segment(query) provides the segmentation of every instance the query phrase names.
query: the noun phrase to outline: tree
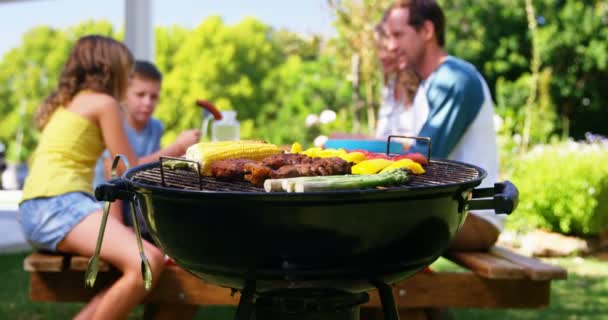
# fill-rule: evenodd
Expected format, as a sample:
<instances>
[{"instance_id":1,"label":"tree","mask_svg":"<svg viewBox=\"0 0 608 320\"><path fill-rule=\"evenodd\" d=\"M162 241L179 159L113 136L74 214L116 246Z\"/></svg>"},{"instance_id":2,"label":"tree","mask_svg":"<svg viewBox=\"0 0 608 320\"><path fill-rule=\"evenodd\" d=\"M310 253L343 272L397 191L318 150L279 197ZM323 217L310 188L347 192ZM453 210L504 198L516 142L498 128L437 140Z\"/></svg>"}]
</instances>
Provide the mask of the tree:
<instances>
[{"instance_id":1,"label":"tree","mask_svg":"<svg viewBox=\"0 0 608 320\"><path fill-rule=\"evenodd\" d=\"M539 54L543 64L551 68L553 76L551 87L551 94L558 107L558 111L562 116L561 127L565 135L582 138L587 131L608 135L608 128L603 120L608 118L608 92L605 88L606 76L608 69L608 2L604 0L563 0L557 1L541 0L537 6L540 20L542 24L539 28Z\"/></svg>"},{"instance_id":2,"label":"tree","mask_svg":"<svg viewBox=\"0 0 608 320\"><path fill-rule=\"evenodd\" d=\"M272 142L282 144L290 144L294 142L299 142L305 145L310 145L315 137L320 134L328 134L335 131L347 132L352 125L351 120L350 107L351 88L349 82L339 74L335 72L337 62L335 58L327 56L321 56L318 60L304 61L298 56L291 56L286 62L272 71L262 84L261 89L269 94L258 115L256 131L260 137ZM331 110L337 113L337 120L327 125L317 124L307 127L305 123L308 115L318 115L324 110Z\"/></svg>"},{"instance_id":3,"label":"tree","mask_svg":"<svg viewBox=\"0 0 608 320\"><path fill-rule=\"evenodd\" d=\"M39 104L56 86L58 76L64 64L70 49L74 43L80 36L93 33L117 37L111 24L107 22L97 22L89 21L64 31L44 26L36 27L29 31L23 36L21 45L5 54L0 63L0 112L3 116L0 120L0 138L8 143L8 159L17 162L26 160L36 143L39 134L32 123L33 115Z\"/></svg>"},{"instance_id":4,"label":"tree","mask_svg":"<svg viewBox=\"0 0 608 320\"><path fill-rule=\"evenodd\" d=\"M259 89L259 85L270 71L283 61L282 51L269 39L272 31L268 26L254 19L246 19L233 26L226 26L219 17L209 17L196 28L184 36L170 63L172 69L166 73L163 85L163 97L156 115L165 123L169 133L163 138L164 142L173 140L178 132L187 128L200 127L201 123L200 111L195 105L196 99L204 99L212 102L220 109L235 109L240 120L255 118L263 101L264 93Z\"/></svg>"},{"instance_id":5,"label":"tree","mask_svg":"<svg viewBox=\"0 0 608 320\"><path fill-rule=\"evenodd\" d=\"M353 132L371 134L375 128L375 117L378 107L378 101L381 84L380 70L377 60L374 32L375 26L380 20L383 12L391 1L387 0L327 0L335 18L334 22L338 35L332 42L333 49L339 58L337 66L342 73L351 81L353 89L351 112L353 119ZM367 118L367 124L364 129L361 123ZM364 114L360 114L362 110L366 110Z\"/></svg>"},{"instance_id":6,"label":"tree","mask_svg":"<svg viewBox=\"0 0 608 320\"><path fill-rule=\"evenodd\" d=\"M608 135L608 129L601 120L608 117L608 92L601 89L608 66L608 4L604 0L536 0L531 2L536 9L537 31L537 42L540 72L550 78L547 93L554 109L563 117L554 126L566 136L582 137L586 130ZM443 0L442 4L447 16L447 48L450 53L468 60L478 67L487 79L493 94L499 94L500 86L515 86L520 77L527 76L532 55L532 36L527 27L526 11L523 1L498 0L482 2L471 0ZM511 102L502 106L503 115L516 113L524 105L502 96ZM556 121L549 116L548 121ZM503 92L512 90L506 87Z\"/></svg>"}]
</instances>

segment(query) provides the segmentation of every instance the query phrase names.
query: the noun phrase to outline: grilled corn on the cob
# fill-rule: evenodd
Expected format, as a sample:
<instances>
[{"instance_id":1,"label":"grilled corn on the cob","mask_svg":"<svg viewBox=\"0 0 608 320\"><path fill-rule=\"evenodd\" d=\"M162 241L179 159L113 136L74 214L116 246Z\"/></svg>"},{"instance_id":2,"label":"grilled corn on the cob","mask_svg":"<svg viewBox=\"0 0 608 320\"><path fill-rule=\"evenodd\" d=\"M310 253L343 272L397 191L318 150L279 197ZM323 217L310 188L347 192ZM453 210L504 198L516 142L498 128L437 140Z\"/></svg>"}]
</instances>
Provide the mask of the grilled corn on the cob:
<instances>
[{"instance_id":1,"label":"grilled corn on the cob","mask_svg":"<svg viewBox=\"0 0 608 320\"><path fill-rule=\"evenodd\" d=\"M222 142L204 142L193 145L188 148L186 152L186 159L199 162L201 170L201 175L207 176L211 176L211 164L215 161L233 159L248 159L257 160L272 155L282 152L278 146L258 141L224 141Z\"/></svg>"}]
</instances>

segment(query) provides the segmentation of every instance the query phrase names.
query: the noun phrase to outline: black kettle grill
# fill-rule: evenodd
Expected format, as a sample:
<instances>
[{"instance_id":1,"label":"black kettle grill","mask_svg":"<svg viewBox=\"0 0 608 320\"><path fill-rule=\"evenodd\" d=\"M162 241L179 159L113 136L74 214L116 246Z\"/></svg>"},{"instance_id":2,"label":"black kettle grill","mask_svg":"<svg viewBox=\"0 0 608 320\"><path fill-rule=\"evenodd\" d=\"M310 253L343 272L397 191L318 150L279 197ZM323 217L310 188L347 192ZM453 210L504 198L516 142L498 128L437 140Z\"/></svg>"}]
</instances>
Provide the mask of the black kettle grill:
<instances>
[{"instance_id":1,"label":"black kettle grill","mask_svg":"<svg viewBox=\"0 0 608 320\"><path fill-rule=\"evenodd\" d=\"M96 189L96 197L100 200L113 201L117 199L130 200L143 216L153 239L177 264L207 282L241 291L241 300L234 319L323 319L358 320L359 305L368 301L367 290L379 289L386 320L398 319L390 285L411 275L429 265L445 252L469 211L486 209L508 214L517 207L518 195L516 187L508 181L498 183L492 188L475 189L487 175L482 168L461 162L430 160L424 175L413 175L405 185L385 188L303 193L267 193L262 189L246 183L218 181L209 177L199 177L197 170L169 169L162 161L130 168L119 178L110 180Z\"/></svg>"}]
</instances>

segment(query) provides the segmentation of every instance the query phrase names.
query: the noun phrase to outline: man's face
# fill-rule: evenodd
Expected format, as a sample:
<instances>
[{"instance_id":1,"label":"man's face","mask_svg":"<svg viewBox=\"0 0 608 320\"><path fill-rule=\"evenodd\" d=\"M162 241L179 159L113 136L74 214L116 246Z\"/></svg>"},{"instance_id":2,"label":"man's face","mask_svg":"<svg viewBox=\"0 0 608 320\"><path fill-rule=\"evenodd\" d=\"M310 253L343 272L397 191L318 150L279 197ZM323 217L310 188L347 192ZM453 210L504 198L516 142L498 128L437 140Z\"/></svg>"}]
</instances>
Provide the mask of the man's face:
<instances>
[{"instance_id":1,"label":"man's face","mask_svg":"<svg viewBox=\"0 0 608 320\"><path fill-rule=\"evenodd\" d=\"M136 75L131 78L130 80L125 102L127 112L130 119L135 125L145 125L151 117L154 112L158 102L161 87L161 83L159 81L143 78Z\"/></svg>"},{"instance_id":2,"label":"man's face","mask_svg":"<svg viewBox=\"0 0 608 320\"><path fill-rule=\"evenodd\" d=\"M387 49L397 57L399 69L405 69L408 67L415 69L422 63L422 59L425 51L425 40L421 31L417 30L408 23L409 19L409 9L403 8L398 8L391 11L385 23L385 28Z\"/></svg>"}]
</instances>

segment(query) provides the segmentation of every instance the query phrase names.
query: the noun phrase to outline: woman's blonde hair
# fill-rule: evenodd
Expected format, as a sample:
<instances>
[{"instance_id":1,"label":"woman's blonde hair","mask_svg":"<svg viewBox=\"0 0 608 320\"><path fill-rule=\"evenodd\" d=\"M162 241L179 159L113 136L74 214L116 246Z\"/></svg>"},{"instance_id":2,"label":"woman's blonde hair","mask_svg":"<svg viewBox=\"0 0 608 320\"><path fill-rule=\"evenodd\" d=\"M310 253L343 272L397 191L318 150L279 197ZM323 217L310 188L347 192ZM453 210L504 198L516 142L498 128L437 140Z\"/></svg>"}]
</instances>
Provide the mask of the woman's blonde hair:
<instances>
[{"instance_id":1,"label":"woman's blonde hair","mask_svg":"<svg viewBox=\"0 0 608 320\"><path fill-rule=\"evenodd\" d=\"M60 75L57 87L40 105L34 119L36 126L40 129L44 128L51 116L58 107L67 105L80 90L87 90L108 94L121 101L127 88L129 77L132 71L134 59L130 51L123 43L108 37L97 35L89 35L79 39L74 46Z\"/></svg>"},{"instance_id":2,"label":"woman's blonde hair","mask_svg":"<svg viewBox=\"0 0 608 320\"><path fill-rule=\"evenodd\" d=\"M405 106L408 107L412 104L420 82L419 78L412 69L408 68L409 69L395 71L391 74L387 74L383 72L382 76L384 85L388 85L391 80L394 81L393 86L394 90L392 93L393 97L398 100L402 100ZM386 35L383 26L385 22L385 17L374 27L374 35L376 43L377 54L381 50L387 50L383 42Z\"/></svg>"}]
</instances>

